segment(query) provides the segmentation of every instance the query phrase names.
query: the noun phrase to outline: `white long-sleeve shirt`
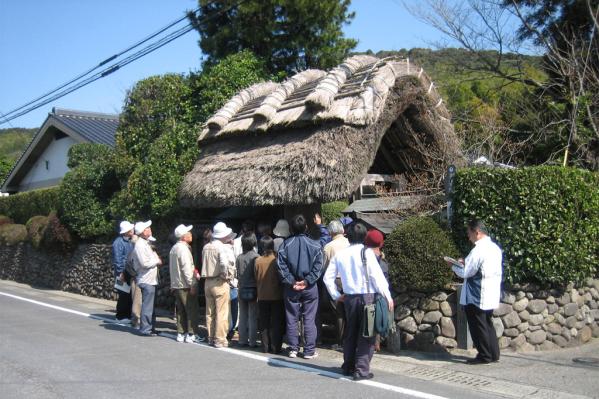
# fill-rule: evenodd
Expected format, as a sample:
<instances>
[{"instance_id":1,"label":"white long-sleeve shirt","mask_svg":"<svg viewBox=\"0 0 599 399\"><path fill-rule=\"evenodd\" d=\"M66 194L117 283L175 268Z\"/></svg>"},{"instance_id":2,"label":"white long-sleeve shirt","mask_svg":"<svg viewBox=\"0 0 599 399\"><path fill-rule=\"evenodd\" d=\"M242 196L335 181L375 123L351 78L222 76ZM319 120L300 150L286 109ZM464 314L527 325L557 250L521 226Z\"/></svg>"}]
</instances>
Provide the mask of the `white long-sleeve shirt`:
<instances>
[{"instance_id":1,"label":"white long-sleeve shirt","mask_svg":"<svg viewBox=\"0 0 599 399\"><path fill-rule=\"evenodd\" d=\"M158 285L157 275L159 269L156 267L160 265L160 260L157 254L151 248L147 240L140 237L136 242L133 252L134 267L137 272L137 283L141 284Z\"/></svg>"},{"instance_id":2,"label":"white long-sleeve shirt","mask_svg":"<svg viewBox=\"0 0 599 399\"><path fill-rule=\"evenodd\" d=\"M337 300L341 295L335 283L335 279L338 275L341 280L344 294L355 294L378 293L386 297L390 304L392 301L388 283L385 278L374 253L370 248L365 251L365 257L369 275L369 285L366 284L366 272L363 265L361 253L364 246L361 244L354 244L347 248L338 251L331 260L323 278L326 287L333 300Z\"/></svg>"},{"instance_id":3,"label":"white long-sleeve shirt","mask_svg":"<svg viewBox=\"0 0 599 399\"><path fill-rule=\"evenodd\" d=\"M190 288L196 284L193 276L195 268L193 258L189 244L183 241L178 241L172 248L169 254L169 268L171 284L171 288L176 289L185 289Z\"/></svg>"},{"instance_id":4,"label":"white long-sleeve shirt","mask_svg":"<svg viewBox=\"0 0 599 399\"><path fill-rule=\"evenodd\" d=\"M460 297L460 305L472 304L483 310L492 310L499 306L502 275L502 250L487 236L476 241L474 247L464 261L464 267L452 266L453 271L460 277L465 278Z\"/></svg>"}]
</instances>

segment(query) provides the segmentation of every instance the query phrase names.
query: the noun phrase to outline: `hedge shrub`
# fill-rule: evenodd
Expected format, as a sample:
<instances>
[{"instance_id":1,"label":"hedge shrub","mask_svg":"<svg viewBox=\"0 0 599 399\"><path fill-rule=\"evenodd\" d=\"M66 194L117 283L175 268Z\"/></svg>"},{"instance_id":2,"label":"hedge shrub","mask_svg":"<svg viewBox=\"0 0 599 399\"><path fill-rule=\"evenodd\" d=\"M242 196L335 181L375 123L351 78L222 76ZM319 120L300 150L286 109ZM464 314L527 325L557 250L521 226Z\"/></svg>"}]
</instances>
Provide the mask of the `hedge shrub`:
<instances>
[{"instance_id":1,"label":"hedge shrub","mask_svg":"<svg viewBox=\"0 0 599 399\"><path fill-rule=\"evenodd\" d=\"M109 202L114 193L120 189L120 184L112 163L113 153L111 149L105 146L98 144L81 146L77 144L75 150L69 151L69 156L77 159L69 158L69 164L77 166L66 174L60 187L59 196L61 203L61 220L74 232L80 237L85 239L112 234L113 226L108 208ZM101 158L97 158L99 154L103 154Z\"/></svg>"},{"instance_id":2,"label":"hedge shrub","mask_svg":"<svg viewBox=\"0 0 599 399\"><path fill-rule=\"evenodd\" d=\"M448 233L440 227L432 218L415 216L407 219L397 226L393 232L387 236L384 245L385 253L389 263L389 273L392 286L397 287L401 286L411 290L424 291L436 291L447 287L452 282L453 274L451 269L443 259L443 256L457 257L458 251Z\"/></svg>"},{"instance_id":3,"label":"hedge shrub","mask_svg":"<svg viewBox=\"0 0 599 399\"><path fill-rule=\"evenodd\" d=\"M51 213L48 217L48 223L41 240L41 246L49 251L60 252L64 253L71 252L75 247L75 243L68 229L61 222L55 213Z\"/></svg>"},{"instance_id":4,"label":"hedge shrub","mask_svg":"<svg viewBox=\"0 0 599 399\"><path fill-rule=\"evenodd\" d=\"M9 224L14 224L14 221L9 217L4 215L0 215L0 225Z\"/></svg>"},{"instance_id":5,"label":"hedge shrub","mask_svg":"<svg viewBox=\"0 0 599 399\"><path fill-rule=\"evenodd\" d=\"M27 230L25 226L21 224L4 224L0 226L0 244L9 245L14 245L18 243L23 242L27 240Z\"/></svg>"},{"instance_id":6,"label":"hedge shrub","mask_svg":"<svg viewBox=\"0 0 599 399\"><path fill-rule=\"evenodd\" d=\"M29 240L35 248L39 248L41 242L46 229L48 225L49 220L47 216L34 216L28 220L26 224L27 234Z\"/></svg>"},{"instance_id":7,"label":"hedge shrub","mask_svg":"<svg viewBox=\"0 0 599 399\"><path fill-rule=\"evenodd\" d=\"M0 214L8 216L17 223L24 224L32 217L38 215L46 215L53 211L59 210L59 200L58 195L59 187L53 187L53 188L33 190L4 197L0 197Z\"/></svg>"},{"instance_id":8,"label":"hedge shrub","mask_svg":"<svg viewBox=\"0 0 599 399\"><path fill-rule=\"evenodd\" d=\"M322 219L323 224L327 225L333 220L341 218L344 215L340 212L348 206L348 201L334 201L336 202L325 203L321 205Z\"/></svg>"},{"instance_id":9,"label":"hedge shrub","mask_svg":"<svg viewBox=\"0 0 599 399\"><path fill-rule=\"evenodd\" d=\"M490 230L491 235L504 251L504 273L506 280L513 283L534 282L546 285L578 282L595 275L599 262L599 174L582 169L542 166L516 169L474 168L459 170L456 176L454 201L455 213L453 228L462 248L466 249L465 223L472 218L482 219Z\"/></svg>"}]
</instances>

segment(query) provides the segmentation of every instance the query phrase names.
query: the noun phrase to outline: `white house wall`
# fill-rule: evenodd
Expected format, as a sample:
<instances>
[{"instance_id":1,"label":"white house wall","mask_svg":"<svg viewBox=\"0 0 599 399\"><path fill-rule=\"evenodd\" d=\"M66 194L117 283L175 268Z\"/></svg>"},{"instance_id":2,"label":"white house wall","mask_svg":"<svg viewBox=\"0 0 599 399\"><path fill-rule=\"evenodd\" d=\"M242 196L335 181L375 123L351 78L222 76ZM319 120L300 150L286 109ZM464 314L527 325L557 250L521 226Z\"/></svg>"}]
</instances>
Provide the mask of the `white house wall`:
<instances>
[{"instance_id":1,"label":"white house wall","mask_svg":"<svg viewBox=\"0 0 599 399\"><path fill-rule=\"evenodd\" d=\"M22 180L18 191L25 191L57 185L69 170L67 166L68 155L68 151L72 145L78 142L72 138L67 136L59 139L54 139L40 156L35 164Z\"/></svg>"}]
</instances>

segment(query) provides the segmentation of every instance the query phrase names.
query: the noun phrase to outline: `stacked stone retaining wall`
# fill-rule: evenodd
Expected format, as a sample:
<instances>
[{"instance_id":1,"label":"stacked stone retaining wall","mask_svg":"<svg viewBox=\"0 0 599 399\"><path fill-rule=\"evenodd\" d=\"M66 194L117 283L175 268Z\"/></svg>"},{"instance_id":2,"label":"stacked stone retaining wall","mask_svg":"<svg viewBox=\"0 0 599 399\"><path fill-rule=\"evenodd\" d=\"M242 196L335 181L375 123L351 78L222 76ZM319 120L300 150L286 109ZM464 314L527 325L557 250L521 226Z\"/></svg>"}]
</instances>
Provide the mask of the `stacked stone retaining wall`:
<instances>
[{"instance_id":1,"label":"stacked stone retaining wall","mask_svg":"<svg viewBox=\"0 0 599 399\"><path fill-rule=\"evenodd\" d=\"M508 286L503 292L500 305L494 312L493 320L501 349L532 350L546 350L576 345L587 342L592 337L599 337L599 280L589 279L582 287L569 286L562 289L541 289L533 284ZM105 299L116 299L111 258L111 246L103 244L80 244L72 254L50 253L33 248L30 243L20 243L13 246L0 245L0 278ZM395 297L395 319L397 332L386 340L392 350L398 347L421 350L443 350L458 347L458 337L465 337L464 324L458 323L459 301L457 290L450 290L431 293L404 291ZM163 266L160 270L160 282L157 292L156 303L158 307L172 310L175 298L170 294L168 268ZM157 250L166 265L168 258L169 245L157 245Z\"/></svg>"}]
</instances>

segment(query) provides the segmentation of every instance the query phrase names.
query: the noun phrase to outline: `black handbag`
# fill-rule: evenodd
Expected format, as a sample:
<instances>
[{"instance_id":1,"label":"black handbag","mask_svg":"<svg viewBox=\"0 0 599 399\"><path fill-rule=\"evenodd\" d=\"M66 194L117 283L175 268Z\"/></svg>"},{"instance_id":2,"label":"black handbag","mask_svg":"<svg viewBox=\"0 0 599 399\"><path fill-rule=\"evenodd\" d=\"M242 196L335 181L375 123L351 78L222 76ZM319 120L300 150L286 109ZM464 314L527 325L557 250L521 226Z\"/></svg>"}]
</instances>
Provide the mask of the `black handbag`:
<instances>
[{"instance_id":1,"label":"black handbag","mask_svg":"<svg viewBox=\"0 0 599 399\"><path fill-rule=\"evenodd\" d=\"M255 287L243 287L239 289L239 299L246 301L255 301L257 298L257 288Z\"/></svg>"}]
</instances>

